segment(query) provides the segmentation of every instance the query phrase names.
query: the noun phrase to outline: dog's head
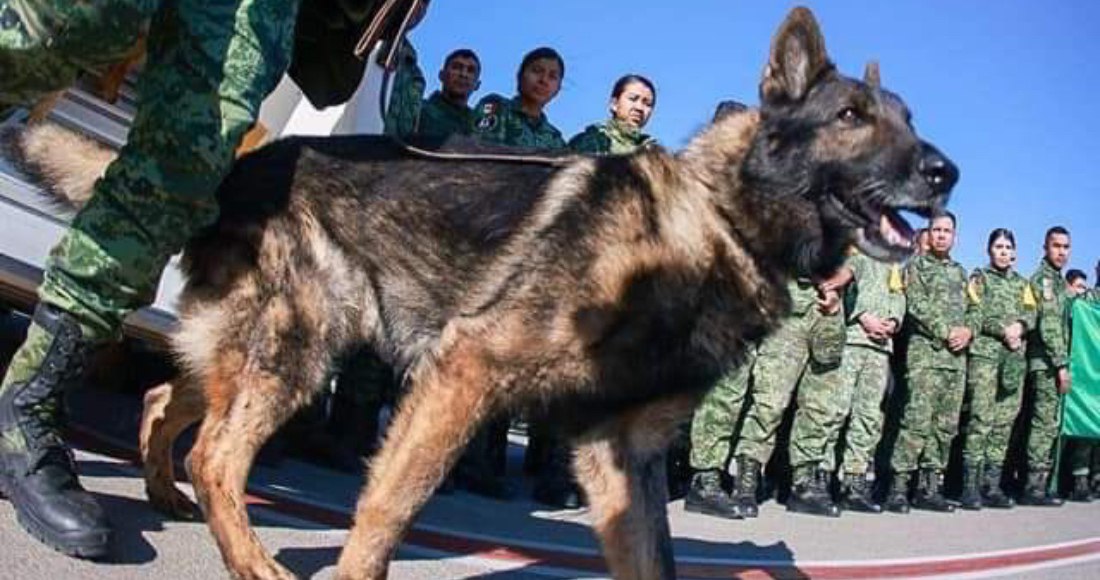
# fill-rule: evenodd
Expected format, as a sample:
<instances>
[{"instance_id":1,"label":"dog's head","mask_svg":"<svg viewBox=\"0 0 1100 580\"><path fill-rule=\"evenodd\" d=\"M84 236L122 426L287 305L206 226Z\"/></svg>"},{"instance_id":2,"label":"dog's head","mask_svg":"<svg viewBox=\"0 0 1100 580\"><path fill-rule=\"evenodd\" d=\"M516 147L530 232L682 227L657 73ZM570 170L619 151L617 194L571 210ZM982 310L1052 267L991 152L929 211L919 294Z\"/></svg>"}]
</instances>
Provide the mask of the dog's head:
<instances>
[{"instance_id":1,"label":"dog's head","mask_svg":"<svg viewBox=\"0 0 1100 580\"><path fill-rule=\"evenodd\" d=\"M906 258L912 251L912 231L899 212L904 209L926 217L942 210L959 175L956 166L933 146L917 137L908 109L900 97L880 87L877 64L868 65L863 81L839 75L826 53L823 37L810 10L796 7L776 32L760 87L761 104L759 129L741 171L742 180L797 218L786 216L784 222L796 224L795 265L803 273L821 273L835 265L844 248L853 243L869 256L890 261Z\"/></svg>"}]
</instances>

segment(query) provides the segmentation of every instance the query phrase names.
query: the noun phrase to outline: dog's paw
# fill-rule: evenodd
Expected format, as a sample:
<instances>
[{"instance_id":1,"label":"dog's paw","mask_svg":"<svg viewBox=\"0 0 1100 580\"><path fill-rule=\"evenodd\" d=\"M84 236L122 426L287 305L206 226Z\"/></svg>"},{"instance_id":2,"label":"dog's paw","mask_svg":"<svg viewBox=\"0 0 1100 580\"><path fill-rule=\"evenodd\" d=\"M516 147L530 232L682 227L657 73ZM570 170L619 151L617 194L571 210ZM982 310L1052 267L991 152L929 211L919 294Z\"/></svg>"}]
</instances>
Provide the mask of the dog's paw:
<instances>
[{"instance_id":1,"label":"dog's paw","mask_svg":"<svg viewBox=\"0 0 1100 580\"><path fill-rule=\"evenodd\" d=\"M198 521L202 519L202 513L198 505L177 488L173 486L165 491L159 491L147 487L147 495L152 506L159 511L173 519L187 521Z\"/></svg>"},{"instance_id":2,"label":"dog's paw","mask_svg":"<svg viewBox=\"0 0 1100 580\"><path fill-rule=\"evenodd\" d=\"M230 574L232 578L240 580L294 580L298 577L272 559L265 556L266 557L254 559L246 564L231 567Z\"/></svg>"}]
</instances>

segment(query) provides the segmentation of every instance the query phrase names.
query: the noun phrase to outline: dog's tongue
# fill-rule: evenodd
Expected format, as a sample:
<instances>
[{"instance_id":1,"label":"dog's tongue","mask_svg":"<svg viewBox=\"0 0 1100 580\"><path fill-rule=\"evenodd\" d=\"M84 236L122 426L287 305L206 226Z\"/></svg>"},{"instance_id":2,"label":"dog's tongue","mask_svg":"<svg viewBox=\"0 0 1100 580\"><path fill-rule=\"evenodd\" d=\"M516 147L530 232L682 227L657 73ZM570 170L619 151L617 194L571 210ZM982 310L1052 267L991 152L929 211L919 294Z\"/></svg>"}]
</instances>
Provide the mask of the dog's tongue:
<instances>
[{"instance_id":1,"label":"dog's tongue","mask_svg":"<svg viewBox=\"0 0 1100 580\"><path fill-rule=\"evenodd\" d=\"M907 248L912 245L912 241L913 231L907 222L894 212L886 211L881 215L879 229L884 239L890 244Z\"/></svg>"}]
</instances>

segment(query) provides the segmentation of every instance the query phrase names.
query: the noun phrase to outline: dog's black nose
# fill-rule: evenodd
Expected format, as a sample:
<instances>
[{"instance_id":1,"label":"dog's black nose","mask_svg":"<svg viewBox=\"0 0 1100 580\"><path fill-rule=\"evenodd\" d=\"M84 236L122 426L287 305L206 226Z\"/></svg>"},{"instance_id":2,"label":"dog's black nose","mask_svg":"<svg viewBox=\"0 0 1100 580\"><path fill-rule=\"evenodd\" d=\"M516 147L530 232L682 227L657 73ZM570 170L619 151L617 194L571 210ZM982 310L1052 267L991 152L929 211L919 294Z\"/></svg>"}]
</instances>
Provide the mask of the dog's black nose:
<instances>
[{"instance_id":1,"label":"dog's black nose","mask_svg":"<svg viewBox=\"0 0 1100 580\"><path fill-rule=\"evenodd\" d=\"M959 179L959 169L944 155L931 145L924 143L922 150L922 154L918 170L935 192L940 193L949 193Z\"/></svg>"}]
</instances>

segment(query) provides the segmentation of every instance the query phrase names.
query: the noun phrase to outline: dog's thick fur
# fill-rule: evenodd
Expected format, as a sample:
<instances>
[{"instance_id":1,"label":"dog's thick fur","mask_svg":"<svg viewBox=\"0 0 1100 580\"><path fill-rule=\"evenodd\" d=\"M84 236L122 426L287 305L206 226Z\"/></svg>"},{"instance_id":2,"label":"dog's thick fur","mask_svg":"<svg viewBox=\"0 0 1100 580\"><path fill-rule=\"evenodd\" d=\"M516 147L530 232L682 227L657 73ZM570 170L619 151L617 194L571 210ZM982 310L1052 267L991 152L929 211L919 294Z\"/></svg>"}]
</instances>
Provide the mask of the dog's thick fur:
<instances>
[{"instance_id":1,"label":"dog's thick fur","mask_svg":"<svg viewBox=\"0 0 1100 580\"><path fill-rule=\"evenodd\" d=\"M579 158L564 167L481 161L452 162L412 157L382 138L285 139L242 159L221 188L222 218L185 248L187 283L180 302L182 330L174 341L186 375L149 393L140 437L151 501L177 515L194 515L192 503L174 486L170 452L173 440L188 424L203 422L188 463L198 498L228 568L238 578L291 577L265 552L249 527L242 497L251 462L263 442L318 389L334 354L365 341L406 376L408 391L372 466L339 567L339 577L382 577L402 535L482 420L496 413L533 405L550 414L576 445L574 468L591 505L592 518L611 571L618 578L666 578L676 575L664 507L662 453L675 425L688 417L705 390L757 340L772 330L790 306L784 283L795 275L820 277L834 270L851 242L880 257L898 258L908 250L881 231L900 207L926 213L941 209L958 174L948 160L915 136L902 101L877 86L877 69L862 82L837 74L810 11L797 8L779 28L761 86L762 108L717 121L677 155L655 150L624 157ZM23 147L26 168L55 176L65 169Z\"/></svg>"}]
</instances>

